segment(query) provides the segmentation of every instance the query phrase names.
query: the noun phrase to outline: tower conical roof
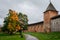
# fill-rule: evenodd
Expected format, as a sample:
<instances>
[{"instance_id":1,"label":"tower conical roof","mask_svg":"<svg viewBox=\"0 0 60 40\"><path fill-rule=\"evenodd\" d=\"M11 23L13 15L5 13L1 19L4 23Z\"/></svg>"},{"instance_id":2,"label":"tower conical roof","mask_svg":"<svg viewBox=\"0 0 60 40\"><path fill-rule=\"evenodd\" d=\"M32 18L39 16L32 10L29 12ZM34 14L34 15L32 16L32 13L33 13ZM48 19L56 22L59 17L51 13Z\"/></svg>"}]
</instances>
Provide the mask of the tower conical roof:
<instances>
[{"instance_id":1,"label":"tower conical roof","mask_svg":"<svg viewBox=\"0 0 60 40\"><path fill-rule=\"evenodd\" d=\"M50 3L47 8L46 11L51 10L55 10L56 12L56 10L52 3L50 1Z\"/></svg>"}]
</instances>

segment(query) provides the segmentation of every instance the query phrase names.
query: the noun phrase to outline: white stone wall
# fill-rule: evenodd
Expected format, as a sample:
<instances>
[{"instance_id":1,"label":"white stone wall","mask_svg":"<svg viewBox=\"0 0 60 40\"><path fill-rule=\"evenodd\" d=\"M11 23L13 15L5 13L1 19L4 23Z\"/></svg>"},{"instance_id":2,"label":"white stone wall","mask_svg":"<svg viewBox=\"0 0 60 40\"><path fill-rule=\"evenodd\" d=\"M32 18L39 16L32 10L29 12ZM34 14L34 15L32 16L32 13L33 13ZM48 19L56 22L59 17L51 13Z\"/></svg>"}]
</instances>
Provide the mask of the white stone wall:
<instances>
[{"instance_id":1,"label":"white stone wall","mask_svg":"<svg viewBox=\"0 0 60 40\"><path fill-rule=\"evenodd\" d=\"M52 32L59 31L60 31L60 18L55 18L57 19L52 19L51 22L51 30Z\"/></svg>"}]
</instances>

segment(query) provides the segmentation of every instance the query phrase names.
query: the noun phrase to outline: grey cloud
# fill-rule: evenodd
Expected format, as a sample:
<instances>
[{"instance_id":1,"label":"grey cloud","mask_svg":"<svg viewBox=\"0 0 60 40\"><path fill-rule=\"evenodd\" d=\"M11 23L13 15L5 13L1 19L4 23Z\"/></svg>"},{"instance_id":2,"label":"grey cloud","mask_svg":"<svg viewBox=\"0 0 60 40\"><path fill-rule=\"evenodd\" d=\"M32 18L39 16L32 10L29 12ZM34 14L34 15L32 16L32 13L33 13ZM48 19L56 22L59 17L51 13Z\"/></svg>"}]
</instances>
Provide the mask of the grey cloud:
<instances>
[{"instance_id":1,"label":"grey cloud","mask_svg":"<svg viewBox=\"0 0 60 40\"><path fill-rule=\"evenodd\" d=\"M43 13L46 9L49 4L49 0L0 0L0 20L2 18L3 20L6 15L7 17L8 10L11 9L15 10L15 11L24 13L28 15L29 23L33 23L42 21L43 19L43 14L45 13ZM51 1L56 9L59 11L60 11L60 5L58 5L60 2L60 0L51 0ZM27 7L28 5L28 9Z\"/></svg>"}]
</instances>

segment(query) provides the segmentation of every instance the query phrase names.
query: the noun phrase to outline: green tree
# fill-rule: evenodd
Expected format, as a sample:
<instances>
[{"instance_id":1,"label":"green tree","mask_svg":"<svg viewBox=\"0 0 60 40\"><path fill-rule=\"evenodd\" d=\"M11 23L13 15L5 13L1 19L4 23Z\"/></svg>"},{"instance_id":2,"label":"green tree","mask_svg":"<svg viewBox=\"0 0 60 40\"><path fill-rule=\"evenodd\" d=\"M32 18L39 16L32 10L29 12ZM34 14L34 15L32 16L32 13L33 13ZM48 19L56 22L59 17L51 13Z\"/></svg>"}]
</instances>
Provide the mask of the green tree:
<instances>
[{"instance_id":1,"label":"green tree","mask_svg":"<svg viewBox=\"0 0 60 40\"><path fill-rule=\"evenodd\" d=\"M28 18L26 14L19 13L19 15L18 15L21 26L23 29L23 30L27 30L28 20Z\"/></svg>"},{"instance_id":2,"label":"green tree","mask_svg":"<svg viewBox=\"0 0 60 40\"><path fill-rule=\"evenodd\" d=\"M28 20L27 15L21 13L20 12L18 16L21 26L20 24L21 28L19 31L21 36L22 37L23 37L22 32L23 30L27 30Z\"/></svg>"},{"instance_id":3,"label":"green tree","mask_svg":"<svg viewBox=\"0 0 60 40\"><path fill-rule=\"evenodd\" d=\"M4 18L4 25L2 29L2 31L8 31L7 27L9 20L8 22L8 17Z\"/></svg>"}]
</instances>

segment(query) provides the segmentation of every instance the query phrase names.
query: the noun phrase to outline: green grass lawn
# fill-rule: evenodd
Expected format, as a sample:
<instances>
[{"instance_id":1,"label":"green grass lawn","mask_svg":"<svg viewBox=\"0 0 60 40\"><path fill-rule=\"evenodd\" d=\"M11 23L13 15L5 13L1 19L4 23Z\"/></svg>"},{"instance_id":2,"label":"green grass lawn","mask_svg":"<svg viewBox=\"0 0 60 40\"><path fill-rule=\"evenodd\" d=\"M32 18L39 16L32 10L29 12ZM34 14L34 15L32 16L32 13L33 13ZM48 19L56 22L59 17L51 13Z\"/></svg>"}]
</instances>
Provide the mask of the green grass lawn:
<instances>
[{"instance_id":1,"label":"green grass lawn","mask_svg":"<svg viewBox=\"0 0 60 40\"><path fill-rule=\"evenodd\" d=\"M49 34L45 33L40 33L32 32L28 32L26 33L32 35L36 37L40 40L60 40L60 32L56 32L48 33Z\"/></svg>"},{"instance_id":2,"label":"green grass lawn","mask_svg":"<svg viewBox=\"0 0 60 40\"><path fill-rule=\"evenodd\" d=\"M0 33L0 40L25 40L24 36L23 38L21 38L19 34L11 35L3 33Z\"/></svg>"}]
</instances>

